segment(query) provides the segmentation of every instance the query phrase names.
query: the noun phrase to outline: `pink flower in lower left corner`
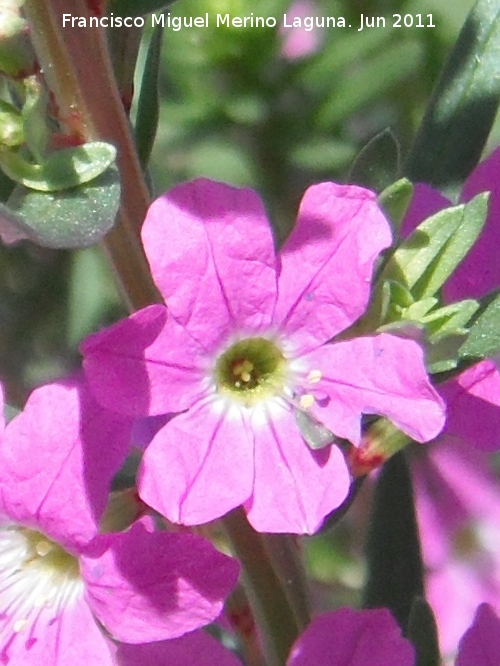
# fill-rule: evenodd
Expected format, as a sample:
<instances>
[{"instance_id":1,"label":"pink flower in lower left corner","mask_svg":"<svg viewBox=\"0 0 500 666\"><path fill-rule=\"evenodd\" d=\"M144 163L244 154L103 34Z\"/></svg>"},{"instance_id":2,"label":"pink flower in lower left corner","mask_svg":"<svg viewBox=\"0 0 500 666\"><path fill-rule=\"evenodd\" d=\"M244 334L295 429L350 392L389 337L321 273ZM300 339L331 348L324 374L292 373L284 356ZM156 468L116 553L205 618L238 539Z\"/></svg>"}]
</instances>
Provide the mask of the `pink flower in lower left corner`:
<instances>
[{"instance_id":1,"label":"pink flower in lower left corner","mask_svg":"<svg viewBox=\"0 0 500 666\"><path fill-rule=\"evenodd\" d=\"M115 646L103 633L100 622L112 638L124 643L142 643L178 637L210 622L220 614L225 598L235 584L238 573L238 563L216 551L207 541L193 535L152 531L145 519L138 521L125 532L99 535L99 522L107 502L111 480L121 466L130 446L131 420L110 412L95 403L84 386L75 381L45 386L34 391L21 414L8 424L0 436L0 663L10 666L39 666L44 663L60 666L115 665Z\"/></svg>"},{"instance_id":2,"label":"pink flower in lower left corner","mask_svg":"<svg viewBox=\"0 0 500 666\"><path fill-rule=\"evenodd\" d=\"M372 270L380 252L392 242L389 225L378 207L375 194L360 187L324 183L308 188L302 200L295 228L278 254L262 203L255 192L201 179L178 186L155 201L149 210L141 234L154 279L168 306L153 305L87 339L82 345L85 372L97 399L109 408L138 417L172 414L146 449L139 472L139 492L143 500L175 523L198 524L213 520L243 503L253 527L264 532L313 533L327 514L343 503L351 480L342 454L328 434L360 444L362 414L384 414L417 442L435 438L445 422L443 402L428 381L421 348L416 342L386 334L329 342L362 315L369 301Z\"/></svg>"}]
</instances>

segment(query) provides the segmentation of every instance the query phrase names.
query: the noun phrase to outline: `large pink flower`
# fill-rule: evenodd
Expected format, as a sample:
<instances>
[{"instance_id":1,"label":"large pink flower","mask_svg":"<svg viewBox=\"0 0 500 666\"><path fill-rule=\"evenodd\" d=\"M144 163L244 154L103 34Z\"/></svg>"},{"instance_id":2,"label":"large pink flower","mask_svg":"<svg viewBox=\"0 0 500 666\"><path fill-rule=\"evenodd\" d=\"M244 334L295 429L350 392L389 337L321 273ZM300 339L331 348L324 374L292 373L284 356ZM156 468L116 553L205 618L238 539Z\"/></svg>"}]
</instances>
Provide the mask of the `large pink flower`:
<instances>
[{"instance_id":1,"label":"large pink flower","mask_svg":"<svg viewBox=\"0 0 500 666\"><path fill-rule=\"evenodd\" d=\"M196 525L216 518L243 503L253 526L260 531L310 533L345 499L350 481L346 463L337 445L313 451L305 442L296 417L325 434L320 423L336 435L359 444L361 414L384 414L418 442L436 437L444 422L442 402L428 381L419 344L386 334L327 343L361 316L368 302L373 265L380 251L391 243L390 230L373 193L362 188L325 183L308 188L302 201L295 228L277 256L262 202L254 192L202 179L176 187L153 203L143 226L143 241L154 279L168 306L154 305L87 339L82 346L86 373L96 397L105 406L137 417L175 413L147 446L139 473L139 492L144 501L174 522Z\"/></svg>"},{"instance_id":2,"label":"large pink flower","mask_svg":"<svg viewBox=\"0 0 500 666\"><path fill-rule=\"evenodd\" d=\"M39 665L44 663L68 666L95 664L110 666L115 663L113 647L97 623L96 618L115 639L129 643L140 643L178 637L211 621L220 613L224 599L236 582L238 567L236 562L216 551L209 543L194 535L154 532L144 518L124 533L98 534L98 525L107 501L111 479L121 465L130 445L131 419L122 417L95 404L85 387L72 382L44 386L33 392L23 412L8 424L0 439L0 661L11 666Z\"/></svg>"}]
</instances>

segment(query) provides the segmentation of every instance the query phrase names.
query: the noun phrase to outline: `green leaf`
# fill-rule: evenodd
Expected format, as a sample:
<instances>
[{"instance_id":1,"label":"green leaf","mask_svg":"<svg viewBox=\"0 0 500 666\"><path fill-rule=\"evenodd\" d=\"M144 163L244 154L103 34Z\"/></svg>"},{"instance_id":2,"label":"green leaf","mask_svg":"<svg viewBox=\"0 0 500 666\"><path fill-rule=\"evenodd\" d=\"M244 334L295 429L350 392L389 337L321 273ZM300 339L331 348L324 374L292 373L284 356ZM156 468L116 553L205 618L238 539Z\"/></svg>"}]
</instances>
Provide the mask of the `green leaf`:
<instances>
[{"instance_id":1,"label":"green leaf","mask_svg":"<svg viewBox=\"0 0 500 666\"><path fill-rule=\"evenodd\" d=\"M459 351L461 357L485 358L500 353L500 293L496 293L493 297L489 296L488 303L483 311L471 327L467 340L461 347Z\"/></svg>"},{"instance_id":2,"label":"green leaf","mask_svg":"<svg viewBox=\"0 0 500 666\"><path fill-rule=\"evenodd\" d=\"M467 332L466 326L479 308L479 302L472 299L468 299L439 308L419 320L426 325L426 329L430 337L431 342L436 342L444 337L448 335L457 333L462 334Z\"/></svg>"},{"instance_id":3,"label":"green leaf","mask_svg":"<svg viewBox=\"0 0 500 666\"><path fill-rule=\"evenodd\" d=\"M437 84L404 169L404 173L413 181L427 182L435 186L449 186L461 182L468 176L479 160L496 115L500 99L500 79L498 65L500 58L500 5L492 0L478 0L468 17Z\"/></svg>"},{"instance_id":4,"label":"green leaf","mask_svg":"<svg viewBox=\"0 0 500 666\"><path fill-rule=\"evenodd\" d=\"M414 506L411 479L403 452L399 452L387 461L383 467L376 486L366 546L367 564L367 579L363 596L363 607L368 608L388 607L404 631L407 626L411 608L415 597L424 596L424 571Z\"/></svg>"},{"instance_id":5,"label":"green leaf","mask_svg":"<svg viewBox=\"0 0 500 666\"><path fill-rule=\"evenodd\" d=\"M412 605L406 633L406 637L413 643L416 651L416 657L415 666L440 666L441 662L438 639L437 626L431 607L424 599L419 597L415 599Z\"/></svg>"},{"instance_id":6,"label":"green leaf","mask_svg":"<svg viewBox=\"0 0 500 666\"><path fill-rule=\"evenodd\" d=\"M99 241L113 226L120 203L120 187L118 170L113 167L87 185L57 193L42 193L19 186L15 189L8 202L8 207L0 204L0 217L5 218L18 229L23 236L42 246L54 248L71 248L86 247Z\"/></svg>"},{"instance_id":7,"label":"green leaf","mask_svg":"<svg viewBox=\"0 0 500 666\"><path fill-rule=\"evenodd\" d=\"M140 160L143 166L147 165L155 140L159 118L159 92L158 88L161 53L164 29L158 23L153 30L150 40L140 85L135 126L135 134L137 147Z\"/></svg>"},{"instance_id":8,"label":"green leaf","mask_svg":"<svg viewBox=\"0 0 500 666\"><path fill-rule=\"evenodd\" d=\"M162 10L173 3L176 0L111 0L109 3L109 14L114 14L114 16L127 17L135 17Z\"/></svg>"},{"instance_id":9,"label":"green leaf","mask_svg":"<svg viewBox=\"0 0 500 666\"><path fill-rule=\"evenodd\" d=\"M400 227L413 194L414 189L412 183L407 178L402 178L388 186L381 192L378 198L378 202L384 211L392 226L394 232L399 233Z\"/></svg>"},{"instance_id":10,"label":"green leaf","mask_svg":"<svg viewBox=\"0 0 500 666\"><path fill-rule=\"evenodd\" d=\"M400 148L397 139L390 129L385 129L370 140L355 159L346 181L367 187L378 192L387 188L398 177L400 165Z\"/></svg>"},{"instance_id":11,"label":"green leaf","mask_svg":"<svg viewBox=\"0 0 500 666\"><path fill-rule=\"evenodd\" d=\"M73 188L88 183L106 171L110 165L114 163L116 156L116 149L110 144L103 142L91 142L84 145L65 149L52 153L40 164L33 164L26 161L19 151L3 149L0 153L0 165L8 177L28 188L43 192L54 192Z\"/></svg>"},{"instance_id":12,"label":"green leaf","mask_svg":"<svg viewBox=\"0 0 500 666\"><path fill-rule=\"evenodd\" d=\"M39 163L44 159L49 137L49 131L46 122L46 117L48 94L46 89L37 76L32 76L24 81L26 97L22 110L23 127L26 142L28 147L35 158Z\"/></svg>"},{"instance_id":13,"label":"green leaf","mask_svg":"<svg viewBox=\"0 0 500 666\"><path fill-rule=\"evenodd\" d=\"M417 301L427 296L433 296L460 263L477 239L485 223L487 212L488 193L482 193L473 198L470 202L442 210L419 225L409 238L402 243L387 263L382 273L381 279L393 279L406 285Z\"/></svg>"}]
</instances>

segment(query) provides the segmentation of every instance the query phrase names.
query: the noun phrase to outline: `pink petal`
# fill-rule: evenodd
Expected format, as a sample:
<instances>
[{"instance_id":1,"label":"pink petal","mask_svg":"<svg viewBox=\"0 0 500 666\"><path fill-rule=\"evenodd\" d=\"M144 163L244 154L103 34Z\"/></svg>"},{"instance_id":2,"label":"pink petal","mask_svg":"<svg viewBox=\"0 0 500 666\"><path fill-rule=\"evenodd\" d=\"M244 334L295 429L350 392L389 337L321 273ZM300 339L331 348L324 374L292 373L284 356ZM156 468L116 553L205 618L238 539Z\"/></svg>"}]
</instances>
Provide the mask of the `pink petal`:
<instances>
[{"instance_id":1,"label":"pink petal","mask_svg":"<svg viewBox=\"0 0 500 666\"><path fill-rule=\"evenodd\" d=\"M415 183L413 196L406 212L401 228L400 235L404 239L411 235L418 225L429 217L443 209L451 206L452 202L436 190L427 184L419 183Z\"/></svg>"},{"instance_id":2,"label":"pink petal","mask_svg":"<svg viewBox=\"0 0 500 666\"><path fill-rule=\"evenodd\" d=\"M458 657L456 662L456 666L498 666L500 655L500 620L494 611L492 607L487 604L482 604L477 610L473 624L464 635L460 643Z\"/></svg>"},{"instance_id":3,"label":"pink petal","mask_svg":"<svg viewBox=\"0 0 500 666\"><path fill-rule=\"evenodd\" d=\"M3 431L5 427L5 401L4 390L3 386L0 381L0 434L4 432Z\"/></svg>"},{"instance_id":4,"label":"pink petal","mask_svg":"<svg viewBox=\"0 0 500 666\"><path fill-rule=\"evenodd\" d=\"M275 324L285 331L297 353L317 347L348 327L365 311L370 294L370 284L374 263L381 251L392 243L390 228L376 202L376 195L368 190L355 186L344 186L331 183L323 183L309 188L303 197L295 227L280 252L281 268L279 279L279 293L274 319Z\"/></svg>"},{"instance_id":5,"label":"pink petal","mask_svg":"<svg viewBox=\"0 0 500 666\"><path fill-rule=\"evenodd\" d=\"M167 316L166 307L159 305L153 305L106 329L87 338L80 347L84 358L84 369L93 392L99 402L108 408L138 417L158 415L186 409L207 391L203 383L207 370L206 351L172 318Z\"/></svg>"},{"instance_id":6,"label":"pink petal","mask_svg":"<svg viewBox=\"0 0 500 666\"><path fill-rule=\"evenodd\" d=\"M336 446L316 452L310 450L301 435L292 414L287 407L275 407L271 418L267 422L254 424L255 438L255 475L254 492L246 507L249 520L255 529L261 532L302 533L312 534L320 527L326 515L339 506L348 494L350 482L347 467L342 454Z\"/></svg>"},{"instance_id":7,"label":"pink petal","mask_svg":"<svg viewBox=\"0 0 500 666\"><path fill-rule=\"evenodd\" d=\"M225 599L237 583L239 568L237 562L216 550L211 543L195 535L150 531L140 522L136 522L128 532L103 535L93 543L94 557L91 552L81 558L81 571L87 586L88 600L95 614L114 638L131 643L143 643L178 637L213 621L221 612Z\"/></svg>"},{"instance_id":8,"label":"pink petal","mask_svg":"<svg viewBox=\"0 0 500 666\"><path fill-rule=\"evenodd\" d=\"M172 521L190 525L204 523L219 517L247 500L251 493L253 481L253 436L242 411L236 408L226 412L221 401L199 405L175 417L158 432L145 452L139 474L139 494L144 501Z\"/></svg>"},{"instance_id":9,"label":"pink petal","mask_svg":"<svg viewBox=\"0 0 500 666\"><path fill-rule=\"evenodd\" d=\"M358 611L348 608L342 608L336 611L321 615L315 619L301 635L294 645L286 666L311 666L315 664L325 666L414 666L414 651L410 642L402 637L398 625L388 610L384 609Z\"/></svg>"},{"instance_id":10,"label":"pink petal","mask_svg":"<svg viewBox=\"0 0 500 666\"><path fill-rule=\"evenodd\" d=\"M2 512L18 523L38 529L68 548L87 543L96 535L98 522L107 503L112 478L122 465L130 447L131 419L121 417L97 405L92 398L86 386L74 381L43 386L32 393L23 412L10 422L6 429L0 452L0 503Z\"/></svg>"},{"instance_id":11,"label":"pink petal","mask_svg":"<svg viewBox=\"0 0 500 666\"><path fill-rule=\"evenodd\" d=\"M64 606L44 606L37 611L33 621L26 625L17 633L13 632L13 627L3 627L0 633L0 663L10 666L36 666L46 664L52 666L87 666L94 664L101 666L117 666L114 658L115 648L106 638L96 623L88 606L81 595L77 600Z\"/></svg>"},{"instance_id":12,"label":"pink petal","mask_svg":"<svg viewBox=\"0 0 500 666\"><path fill-rule=\"evenodd\" d=\"M251 189L240 189L205 179L198 179L176 187L155 201L149 209L142 231L144 247L150 263L153 276L173 316L199 344L210 350L224 342L228 331L235 328L257 330L269 324L276 296L275 256L271 231L261 200Z\"/></svg>"},{"instance_id":13,"label":"pink petal","mask_svg":"<svg viewBox=\"0 0 500 666\"><path fill-rule=\"evenodd\" d=\"M227 649L222 646L219 642L203 631L199 630L176 639L140 645L119 644L117 656L118 666L236 666L242 666L238 658Z\"/></svg>"},{"instance_id":14,"label":"pink petal","mask_svg":"<svg viewBox=\"0 0 500 666\"><path fill-rule=\"evenodd\" d=\"M500 430L500 374L496 365L491 361L487 360L479 363L466 370L457 377L447 382L440 387L440 392L448 405L448 416L445 430L446 434L464 439L471 446L487 451L495 451L500 449L500 439L498 435Z\"/></svg>"},{"instance_id":15,"label":"pink petal","mask_svg":"<svg viewBox=\"0 0 500 666\"><path fill-rule=\"evenodd\" d=\"M446 301L450 302L467 298L478 298L500 286L500 263L498 259L498 248L500 244L500 189L499 185L500 171L500 149L497 148L487 159L478 165L466 182L461 195L461 200L467 202L477 194L484 191L491 191L489 202L489 210L487 220L480 237L461 264L447 282L444 289Z\"/></svg>"},{"instance_id":16,"label":"pink petal","mask_svg":"<svg viewBox=\"0 0 500 666\"><path fill-rule=\"evenodd\" d=\"M416 342L387 334L381 334L373 337L362 337L327 345L304 356L301 360L312 370L319 370L323 376L317 387L329 394L330 400L324 407L317 405L312 410L316 417L337 436L345 438L357 445L360 441L360 421L362 414L379 414L387 417L412 438L420 442L431 440L438 435L445 423L445 408L443 400L430 384L425 367L422 350Z\"/></svg>"}]
</instances>

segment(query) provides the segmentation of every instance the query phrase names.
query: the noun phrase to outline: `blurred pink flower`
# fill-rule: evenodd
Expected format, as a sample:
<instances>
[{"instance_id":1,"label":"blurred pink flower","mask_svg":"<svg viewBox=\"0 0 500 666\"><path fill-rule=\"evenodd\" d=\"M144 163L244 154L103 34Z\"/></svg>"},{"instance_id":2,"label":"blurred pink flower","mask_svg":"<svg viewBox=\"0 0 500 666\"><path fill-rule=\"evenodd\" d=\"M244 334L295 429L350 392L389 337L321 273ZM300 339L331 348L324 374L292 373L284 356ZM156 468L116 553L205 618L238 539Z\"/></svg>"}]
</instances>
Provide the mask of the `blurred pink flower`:
<instances>
[{"instance_id":1,"label":"blurred pink flower","mask_svg":"<svg viewBox=\"0 0 500 666\"><path fill-rule=\"evenodd\" d=\"M485 666L498 664L500 661L500 620L492 608L487 604L483 604L478 607L473 623L461 639L456 662L456 666Z\"/></svg>"},{"instance_id":2,"label":"blurred pink flower","mask_svg":"<svg viewBox=\"0 0 500 666\"><path fill-rule=\"evenodd\" d=\"M0 584L2 605L0 611L0 661L11 666L41 665L45 663L67 666L94 664L105 666L114 664L113 648L96 621L101 622L113 638L130 643L140 643L177 637L212 621L220 613L225 598L235 584L238 573L237 563L218 552L206 541L193 535L153 532L145 519L137 522L126 533L98 534L99 523L108 499L110 483L129 450L132 421L96 405L84 386L72 381L41 387L32 393L23 412L10 422L1 435L0 460Z\"/></svg>"},{"instance_id":3,"label":"blurred pink flower","mask_svg":"<svg viewBox=\"0 0 500 666\"><path fill-rule=\"evenodd\" d=\"M286 12L287 22L287 27L283 24L280 26L279 33L282 39L281 55L288 60L296 60L314 54L319 48L323 40L324 28L319 28L314 25L310 27L304 25L304 19L310 17L314 20L318 15L317 3L312 0L297 0L290 5ZM301 22L301 27L293 26L293 19L299 18Z\"/></svg>"},{"instance_id":4,"label":"blurred pink flower","mask_svg":"<svg viewBox=\"0 0 500 666\"><path fill-rule=\"evenodd\" d=\"M366 309L374 261L391 240L389 228L372 192L358 187L325 183L310 187L304 195L294 230L277 256L263 204L254 192L202 179L178 186L152 203L143 227L143 241L154 279L168 306L153 305L87 339L82 346L85 370L97 399L107 407L140 417L177 412L156 434L144 453L138 480L141 499L174 522L197 524L212 520L243 503L253 526L259 531L313 533L325 516L345 500L350 481L344 457L337 445L314 450L307 446L296 419L297 411L327 427L333 434L359 444L362 413L383 413L414 438L422 442L438 435L444 420L442 402L428 381L420 347L416 342L385 334L327 344L334 336L351 325Z\"/></svg>"}]
</instances>

